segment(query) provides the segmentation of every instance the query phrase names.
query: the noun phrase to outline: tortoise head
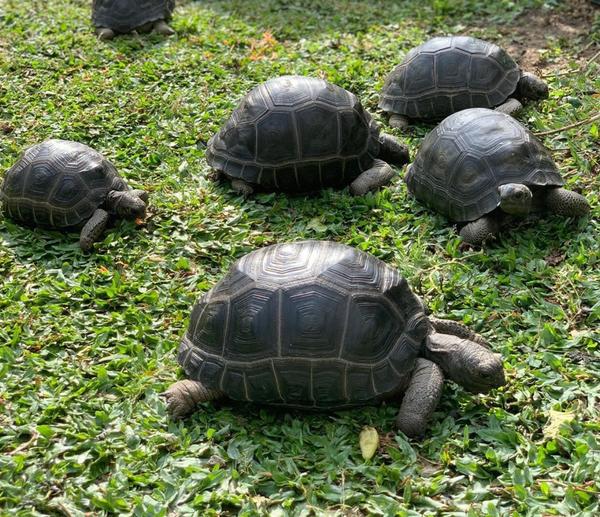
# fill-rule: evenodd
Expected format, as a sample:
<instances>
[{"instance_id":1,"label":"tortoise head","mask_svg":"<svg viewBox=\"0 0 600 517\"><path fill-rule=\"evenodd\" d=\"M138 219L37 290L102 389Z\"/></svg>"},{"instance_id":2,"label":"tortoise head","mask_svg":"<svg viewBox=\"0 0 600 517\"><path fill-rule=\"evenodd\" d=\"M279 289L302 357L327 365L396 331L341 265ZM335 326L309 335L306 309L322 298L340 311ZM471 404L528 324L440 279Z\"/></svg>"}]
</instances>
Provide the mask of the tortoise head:
<instances>
[{"instance_id":1,"label":"tortoise head","mask_svg":"<svg viewBox=\"0 0 600 517\"><path fill-rule=\"evenodd\" d=\"M531 211L533 195L531 191L526 185L515 183L510 183L499 186L498 190L500 197L500 208L507 214L519 216L525 216Z\"/></svg>"},{"instance_id":2,"label":"tortoise head","mask_svg":"<svg viewBox=\"0 0 600 517\"><path fill-rule=\"evenodd\" d=\"M518 94L521 98L537 100L540 99L548 98L549 92L547 84L538 77L531 73L523 72L517 86L518 90Z\"/></svg>"},{"instance_id":3,"label":"tortoise head","mask_svg":"<svg viewBox=\"0 0 600 517\"><path fill-rule=\"evenodd\" d=\"M140 191L116 191L114 190L108 193L106 204L110 212L115 213L120 217L127 219L144 219L146 212L146 204L139 194Z\"/></svg>"}]
</instances>

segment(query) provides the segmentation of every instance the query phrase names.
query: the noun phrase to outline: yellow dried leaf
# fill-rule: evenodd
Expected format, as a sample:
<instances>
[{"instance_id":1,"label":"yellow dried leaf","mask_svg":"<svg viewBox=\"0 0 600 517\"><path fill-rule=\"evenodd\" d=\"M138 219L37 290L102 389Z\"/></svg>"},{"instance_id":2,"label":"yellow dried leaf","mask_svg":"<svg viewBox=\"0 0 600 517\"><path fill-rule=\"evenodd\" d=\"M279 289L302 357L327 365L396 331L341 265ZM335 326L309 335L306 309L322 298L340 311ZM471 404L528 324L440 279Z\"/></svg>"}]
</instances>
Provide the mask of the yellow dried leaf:
<instances>
[{"instance_id":1,"label":"yellow dried leaf","mask_svg":"<svg viewBox=\"0 0 600 517\"><path fill-rule=\"evenodd\" d=\"M374 455L379 445L379 436L377 430L372 427L367 427L363 428L359 436L359 442L362 455L365 460L371 459Z\"/></svg>"},{"instance_id":2,"label":"yellow dried leaf","mask_svg":"<svg viewBox=\"0 0 600 517\"><path fill-rule=\"evenodd\" d=\"M547 438L554 438L558 436L560 427L563 423L569 422L574 419L575 414L572 412L562 412L558 411L550 410L549 415L549 419L547 424L543 430L543 435Z\"/></svg>"}]
</instances>

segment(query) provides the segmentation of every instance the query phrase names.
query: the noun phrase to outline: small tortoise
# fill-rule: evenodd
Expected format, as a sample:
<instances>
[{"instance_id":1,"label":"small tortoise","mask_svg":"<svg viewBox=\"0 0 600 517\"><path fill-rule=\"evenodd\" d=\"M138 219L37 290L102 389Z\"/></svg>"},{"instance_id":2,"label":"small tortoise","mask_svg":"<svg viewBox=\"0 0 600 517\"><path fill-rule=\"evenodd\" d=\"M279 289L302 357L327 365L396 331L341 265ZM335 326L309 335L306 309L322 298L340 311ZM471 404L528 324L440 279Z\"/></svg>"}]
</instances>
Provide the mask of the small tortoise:
<instances>
[{"instance_id":1,"label":"small tortoise","mask_svg":"<svg viewBox=\"0 0 600 517\"><path fill-rule=\"evenodd\" d=\"M379 108L391 114L389 122L392 127L402 128L408 125L410 119L440 120L453 113L467 108L480 107L493 108L508 114L515 114L523 105L517 100L548 98L548 87L541 79L530 73L522 72L512 58L499 46L471 37L455 36L451 37L436 37L411 50L404 59L387 77L380 97Z\"/></svg>"},{"instance_id":2,"label":"small tortoise","mask_svg":"<svg viewBox=\"0 0 600 517\"><path fill-rule=\"evenodd\" d=\"M81 228L80 245L83 250L89 250L104 230L111 215L131 219L144 218L148 194L142 190L131 190L126 183L118 174L114 166L99 153L87 146L77 142L52 139L30 147L6 174L0 192L4 212L13 219L25 224L58 229Z\"/></svg>"},{"instance_id":3,"label":"small tortoise","mask_svg":"<svg viewBox=\"0 0 600 517\"><path fill-rule=\"evenodd\" d=\"M498 232L503 223L510 222L512 216L525 216L531 211L546 209L554 213L567 216L583 216L589 211L589 203L580 194L561 188L564 182L550 154L533 134L509 115L485 108L473 108L458 112L446 118L425 137L414 161L409 167L405 178L409 191L417 198L455 222L467 223L460 232L462 239L469 244L480 244L488 237Z\"/></svg>"},{"instance_id":4,"label":"small tortoise","mask_svg":"<svg viewBox=\"0 0 600 517\"><path fill-rule=\"evenodd\" d=\"M189 326L181 342L178 358L188 378L172 385L165 394L170 414L177 419L192 412L198 403L226 397L236 400L299 408L334 410L392 400L402 404L396 420L398 427L409 436L421 435L440 398L444 376L448 377L474 393L484 393L505 383L501 356L492 352L484 339L460 323L426 316L422 302L411 290L400 273L373 256L349 246L327 241L306 241L269 246L244 256L231 269L227 275L199 300L193 309Z\"/></svg>"},{"instance_id":5,"label":"small tortoise","mask_svg":"<svg viewBox=\"0 0 600 517\"><path fill-rule=\"evenodd\" d=\"M174 31L167 23L170 19L175 6L175 0L94 0L92 8L92 22L96 28L96 33L100 39L105 40L112 39L116 33L127 33L135 30L139 32L149 32L153 30L162 35L173 35Z\"/></svg>"},{"instance_id":6,"label":"small tortoise","mask_svg":"<svg viewBox=\"0 0 600 517\"><path fill-rule=\"evenodd\" d=\"M329 187L343 187L349 184L352 194L359 195L388 183L395 173L383 159L400 165L408 162L408 149L390 136L380 133L377 125L355 95L342 88L317 78L297 76L282 76L268 81L252 89L245 97L221 130L209 140L206 158L210 166L230 179L233 188L247 196L257 188L295 192L307 192Z\"/></svg>"}]
</instances>

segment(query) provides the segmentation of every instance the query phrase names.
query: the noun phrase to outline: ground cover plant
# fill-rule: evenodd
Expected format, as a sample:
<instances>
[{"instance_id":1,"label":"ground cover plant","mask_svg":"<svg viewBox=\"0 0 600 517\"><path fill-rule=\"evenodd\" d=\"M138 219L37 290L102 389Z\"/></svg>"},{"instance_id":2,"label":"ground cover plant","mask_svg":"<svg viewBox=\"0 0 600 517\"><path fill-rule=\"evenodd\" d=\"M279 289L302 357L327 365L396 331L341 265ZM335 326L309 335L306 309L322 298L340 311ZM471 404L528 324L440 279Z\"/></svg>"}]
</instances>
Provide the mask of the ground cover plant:
<instances>
[{"instance_id":1,"label":"ground cover plant","mask_svg":"<svg viewBox=\"0 0 600 517\"><path fill-rule=\"evenodd\" d=\"M592 206L591 216L577 221L553 216L506 231L485 250L459 250L459 238L446 221L409 198L399 175L391 187L361 199L330 189L315 197L262 194L245 201L226 185L210 182L204 157L206 142L249 88L278 73L319 75L358 94L377 119L377 93L388 70L411 48L435 34L465 33L489 39L507 48L526 69L545 75L552 91L547 101L527 106L518 118L536 132L549 132L596 116L600 103L599 16L589 2L481 1L228 1L180 2L172 24L178 35L172 38L127 36L99 45L89 22L89 1L30 2L3 0L0 4L0 168L4 173L24 148L49 137L79 140L106 154L133 187L151 191L151 213L143 228L121 220L89 256L79 250L76 235L26 229L0 218L0 513L8 515L231 515L336 515L596 515L600 512L599 381L600 270L598 120L541 136L571 188L585 192ZM505 357L508 386L479 398L448 384L424 441L410 441L394 430L395 407L385 406L327 414L307 414L229 403L209 404L187 421L170 422L159 393L181 375L174 356L194 299L211 287L238 256L278 240L331 239L367 250L401 270L436 315L463 321L484 334ZM363 460L357 439L364 426L375 427L382 440L373 459ZM420 124L404 137L413 153L430 126Z\"/></svg>"}]
</instances>

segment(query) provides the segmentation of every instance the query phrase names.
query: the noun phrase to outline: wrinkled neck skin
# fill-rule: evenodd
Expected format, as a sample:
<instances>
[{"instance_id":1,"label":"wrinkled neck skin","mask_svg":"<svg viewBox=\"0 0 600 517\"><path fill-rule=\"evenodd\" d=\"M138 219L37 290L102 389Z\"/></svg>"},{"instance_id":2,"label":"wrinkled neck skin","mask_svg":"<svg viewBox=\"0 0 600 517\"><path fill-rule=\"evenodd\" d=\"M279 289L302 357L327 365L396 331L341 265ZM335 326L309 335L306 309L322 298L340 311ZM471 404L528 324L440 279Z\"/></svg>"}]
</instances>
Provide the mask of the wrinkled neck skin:
<instances>
[{"instance_id":1,"label":"wrinkled neck skin","mask_svg":"<svg viewBox=\"0 0 600 517\"><path fill-rule=\"evenodd\" d=\"M140 198L129 191L113 191L108 192L105 204L108 212L122 218L129 219L144 218L146 211L146 205Z\"/></svg>"},{"instance_id":2,"label":"wrinkled neck skin","mask_svg":"<svg viewBox=\"0 0 600 517\"><path fill-rule=\"evenodd\" d=\"M446 376L472 393L486 393L492 389L505 384L504 372L500 354L494 353L486 347L472 341L448 334L438 333L434 331L428 335L424 349L424 356L441 367Z\"/></svg>"},{"instance_id":3,"label":"wrinkled neck skin","mask_svg":"<svg viewBox=\"0 0 600 517\"><path fill-rule=\"evenodd\" d=\"M547 98L549 95L548 86L542 79L528 72L523 72L517 86L517 96L523 100L529 99L536 100Z\"/></svg>"},{"instance_id":4,"label":"wrinkled neck skin","mask_svg":"<svg viewBox=\"0 0 600 517\"><path fill-rule=\"evenodd\" d=\"M500 198L500 208L504 213L515 216L526 216L531 211L533 195L531 190L526 186L522 184L512 183L499 186L498 191Z\"/></svg>"}]
</instances>

